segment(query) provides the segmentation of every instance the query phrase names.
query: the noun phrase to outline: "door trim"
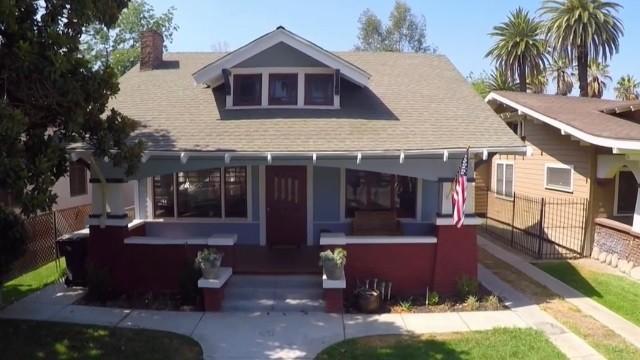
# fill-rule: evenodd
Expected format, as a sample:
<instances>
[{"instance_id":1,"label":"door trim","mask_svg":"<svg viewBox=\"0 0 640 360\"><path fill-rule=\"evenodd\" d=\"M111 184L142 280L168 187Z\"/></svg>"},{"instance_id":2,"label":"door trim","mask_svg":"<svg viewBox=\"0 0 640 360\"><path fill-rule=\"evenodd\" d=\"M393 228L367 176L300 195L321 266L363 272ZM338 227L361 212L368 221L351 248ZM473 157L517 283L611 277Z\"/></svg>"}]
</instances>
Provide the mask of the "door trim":
<instances>
[{"instance_id":1,"label":"door trim","mask_svg":"<svg viewBox=\"0 0 640 360\"><path fill-rule=\"evenodd\" d=\"M307 240L306 244L309 246L313 246L314 242L314 225L313 218L314 220L313 207L313 177L314 173L313 169L313 165L307 165L306 170L306 178L307 212Z\"/></svg>"},{"instance_id":2,"label":"door trim","mask_svg":"<svg viewBox=\"0 0 640 360\"><path fill-rule=\"evenodd\" d=\"M260 238L259 240L260 246L266 246L266 169L265 165L259 165L259 210L260 232Z\"/></svg>"}]
</instances>

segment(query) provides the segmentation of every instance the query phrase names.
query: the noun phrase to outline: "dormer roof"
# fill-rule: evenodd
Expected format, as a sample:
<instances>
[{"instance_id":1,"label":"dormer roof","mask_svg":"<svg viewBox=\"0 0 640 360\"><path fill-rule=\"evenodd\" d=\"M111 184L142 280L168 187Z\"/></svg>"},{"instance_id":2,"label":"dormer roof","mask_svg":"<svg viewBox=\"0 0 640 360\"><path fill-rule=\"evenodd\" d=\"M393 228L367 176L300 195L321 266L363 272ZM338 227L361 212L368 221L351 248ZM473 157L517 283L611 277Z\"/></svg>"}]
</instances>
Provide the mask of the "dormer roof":
<instances>
[{"instance_id":1,"label":"dormer roof","mask_svg":"<svg viewBox=\"0 0 640 360\"><path fill-rule=\"evenodd\" d=\"M367 87L371 75L363 69L335 54L289 31L281 26L274 30L202 67L191 75L197 84L205 84L214 87L220 84L224 81L222 70L239 66L246 66L247 61L261 53L270 51L274 47L281 51L283 49L294 49L304 56L308 57L310 62L316 61L316 65L323 65L340 71L341 76L362 87Z\"/></svg>"}]
</instances>

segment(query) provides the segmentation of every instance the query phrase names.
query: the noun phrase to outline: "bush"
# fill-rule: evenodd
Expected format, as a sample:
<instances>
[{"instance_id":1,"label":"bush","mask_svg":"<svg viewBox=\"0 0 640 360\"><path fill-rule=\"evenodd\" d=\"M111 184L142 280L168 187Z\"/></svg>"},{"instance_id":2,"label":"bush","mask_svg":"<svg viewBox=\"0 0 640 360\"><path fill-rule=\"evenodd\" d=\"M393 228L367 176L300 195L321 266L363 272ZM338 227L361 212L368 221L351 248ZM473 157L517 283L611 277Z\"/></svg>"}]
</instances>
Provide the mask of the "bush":
<instances>
[{"instance_id":1,"label":"bush","mask_svg":"<svg viewBox=\"0 0 640 360\"><path fill-rule=\"evenodd\" d=\"M478 309L479 307L479 301L477 297L473 295L471 295L466 298L464 305L467 310L474 311Z\"/></svg>"},{"instance_id":2,"label":"bush","mask_svg":"<svg viewBox=\"0 0 640 360\"><path fill-rule=\"evenodd\" d=\"M91 300L104 303L112 297L111 279L109 273L106 269L100 268L89 264L87 271L87 297Z\"/></svg>"},{"instance_id":3,"label":"bush","mask_svg":"<svg viewBox=\"0 0 640 360\"><path fill-rule=\"evenodd\" d=\"M26 250L27 231L22 217L11 210L0 206L0 277L11 271L13 264L25 254Z\"/></svg>"},{"instance_id":4,"label":"bush","mask_svg":"<svg viewBox=\"0 0 640 360\"><path fill-rule=\"evenodd\" d=\"M411 298L409 298L405 300L400 300L398 304L398 308L403 312L404 312L408 313L413 312L413 298L409 297Z\"/></svg>"},{"instance_id":5,"label":"bush","mask_svg":"<svg viewBox=\"0 0 640 360\"><path fill-rule=\"evenodd\" d=\"M499 310L501 307L500 300L498 296L494 295L489 295L485 300L486 306L487 306L489 310Z\"/></svg>"},{"instance_id":6,"label":"bush","mask_svg":"<svg viewBox=\"0 0 640 360\"><path fill-rule=\"evenodd\" d=\"M439 295L437 292L433 291L428 294L427 303L428 306L434 306L438 304L439 302Z\"/></svg>"},{"instance_id":7,"label":"bush","mask_svg":"<svg viewBox=\"0 0 640 360\"><path fill-rule=\"evenodd\" d=\"M477 296L479 285L477 280L472 279L465 275L464 275L457 280L457 293L461 299L466 299L470 296Z\"/></svg>"}]
</instances>

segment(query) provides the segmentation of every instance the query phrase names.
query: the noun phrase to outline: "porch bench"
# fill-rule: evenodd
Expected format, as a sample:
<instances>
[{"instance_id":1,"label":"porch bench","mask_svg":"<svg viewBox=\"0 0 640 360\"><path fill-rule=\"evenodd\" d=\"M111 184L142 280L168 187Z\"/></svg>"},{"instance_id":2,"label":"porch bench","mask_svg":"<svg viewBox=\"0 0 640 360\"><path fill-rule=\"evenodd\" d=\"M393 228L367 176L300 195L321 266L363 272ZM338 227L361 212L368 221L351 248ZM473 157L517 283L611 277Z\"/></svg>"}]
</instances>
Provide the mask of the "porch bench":
<instances>
[{"instance_id":1,"label":"porch bench","mask_svg":"<svg viewBox=\"0 0 640 360\"><path fill-rule=\"evenodd\" d=\"M237 241L237 234L214 234L208 237L200 237L178 238L169 237L149 236L132 236L125 239L124 244L152 245L197 245L220 246L233 246Z\"/></svg>"},{"instance_id":2,"label":"porch bench","mask_svg":"<svg viewBox=\"0 0 640 360\"><path fill-rule=\"evenodd\" d=\"M352 235L401 235L403 234L400 222L393 211L356 211L352 223Z\"/></svg>"}]
</instances>

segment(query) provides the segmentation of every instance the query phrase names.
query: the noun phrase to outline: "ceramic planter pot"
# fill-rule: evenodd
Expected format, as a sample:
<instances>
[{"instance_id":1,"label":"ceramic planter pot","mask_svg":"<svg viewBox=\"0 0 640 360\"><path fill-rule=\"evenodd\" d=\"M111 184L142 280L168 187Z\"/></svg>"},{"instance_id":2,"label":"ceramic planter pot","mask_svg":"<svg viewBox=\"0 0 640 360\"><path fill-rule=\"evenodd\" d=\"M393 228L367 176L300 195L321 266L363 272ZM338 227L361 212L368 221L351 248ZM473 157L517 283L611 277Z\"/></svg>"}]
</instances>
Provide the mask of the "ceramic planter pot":
<instances>
[{"instance_id":1,"label":"ceramic planter pot","mask_svg":"<svg viewBox=\"0 0 640 360\"><path fill-rule=\"evenodd\" d=\"M210 262L203 262L200 267L202 272L203 277L206 279L215 279L218 277L221 261L221 257L220 257Z\"/></svg>"},{"instance_id":2,"label":"ceramic planter pot","mask_svg":"<svg viewBox=\"0 0 640 360\"><path fill-rule=\"evenodd\" d=\"M357 295L358 306L360 310L365 313L374 313L378 311L380 307L381 303L381 299L380 292L374 289L361 289Z\"/></svg>"},{"instance_id":3,"label":"ceramic planter pot","mask_svg":"<svg viewBox=\"0 0 640 360\"><path fill-rule=\"evenodd\" d=\"M342 280L343 278L343 274L344 266L340 266L333 261L325 261L324 260L323 265L324 272L328 280Z\"/></svg>"}]
</instances>

